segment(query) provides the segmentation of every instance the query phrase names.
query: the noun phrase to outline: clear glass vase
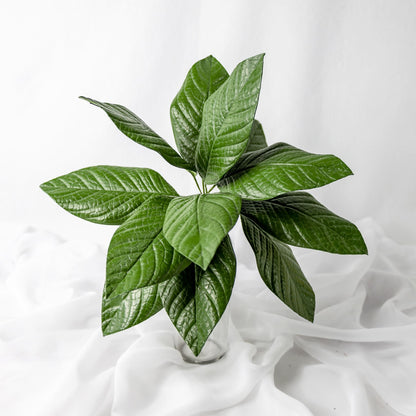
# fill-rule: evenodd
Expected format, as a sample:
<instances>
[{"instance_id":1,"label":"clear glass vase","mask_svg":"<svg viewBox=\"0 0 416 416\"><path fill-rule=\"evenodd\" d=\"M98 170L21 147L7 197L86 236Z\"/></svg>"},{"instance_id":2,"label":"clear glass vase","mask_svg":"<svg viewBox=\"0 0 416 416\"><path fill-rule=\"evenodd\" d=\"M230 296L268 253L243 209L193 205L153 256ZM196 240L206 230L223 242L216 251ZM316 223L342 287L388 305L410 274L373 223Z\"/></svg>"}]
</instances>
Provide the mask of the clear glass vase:
<instances>
[{"instance_id":1,"label":"clear glass vase","mask_svg":"<svg viewBox=\"0 0 416 416\"><path fill-rule=\"evenodd\" d=\"M228 335L230 319L230 314L228 306L211 334L210 335L199 355L196 357L180 335L176 331L175 340L175 347L181 354L184 361L194 364L209 364L219 360L227 353L229 346Z\"/></svg>"}]
</instances>

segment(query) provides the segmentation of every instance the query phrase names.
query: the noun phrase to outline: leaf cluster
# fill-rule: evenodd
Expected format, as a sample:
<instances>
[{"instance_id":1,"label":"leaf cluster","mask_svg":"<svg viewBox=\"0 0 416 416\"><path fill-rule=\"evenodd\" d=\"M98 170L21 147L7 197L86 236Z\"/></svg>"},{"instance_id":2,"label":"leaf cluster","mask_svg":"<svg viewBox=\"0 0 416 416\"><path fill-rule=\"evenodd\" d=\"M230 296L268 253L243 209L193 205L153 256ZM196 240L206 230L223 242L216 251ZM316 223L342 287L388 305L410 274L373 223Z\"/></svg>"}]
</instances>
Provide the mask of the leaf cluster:
<instances>
[{"instance_id":1,"label":"leaf cluster","mask_svg":"<svg viewBox=\"0 0 416 416\"><path fill-rule=\"evenodd\" d=\"M171 122L178 152L135 114L123 106L80 97L104 110L119 130L135 142L157 152L171 165L187 170L193 177L200 193L181 197L158 172L148 168L108 166L95 166L75 171L42 184L41 188L68 212L86 220L100 224L119 225L109 245L102 303L102 332L106 335L124 330L145 320L164 308L179 332L194 353L198 355L224 311L230 298L236 274L236 258L228 234L240 216L244 232L254 252L260 276L269 289L290 308L305 319L313 321L315 308L315 296L289 246L296 246L343 254L366 254L367 250L361 234L353 224L331 212L304 190L323 186L353 173L337 156L308 153L285 143L278 143L268 146L261 124L255 119L261 84L264 53L240 62L231 74L211 55L192 66L170 108Z\"/></svg>"}]
</instances>

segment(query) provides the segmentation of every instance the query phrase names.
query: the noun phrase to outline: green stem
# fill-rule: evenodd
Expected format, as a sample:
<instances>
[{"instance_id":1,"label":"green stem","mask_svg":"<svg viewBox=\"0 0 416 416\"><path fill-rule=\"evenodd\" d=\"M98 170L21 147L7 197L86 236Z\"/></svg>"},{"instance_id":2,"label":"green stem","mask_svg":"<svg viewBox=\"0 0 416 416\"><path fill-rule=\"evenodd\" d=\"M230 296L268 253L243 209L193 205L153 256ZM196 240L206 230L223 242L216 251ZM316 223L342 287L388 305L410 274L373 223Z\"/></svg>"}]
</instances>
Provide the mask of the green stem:
<instances>
[{"instance_id":1,"label":"green stem","mask_svg":"<svg viewBox=\"0 0 416 416\"><path fill-rule=\"evenodd\" d=\"M194 172L190 171L191 174L200 193L203 193L200 187L196 178L196 176Z\"/></svg>"},{"instance_id":2,"label":"green stem","mask_svg":"<svg viewBox=\"0 0 416 416\"><path fill-rule=\"evenodd\" d=\"M208 191L209 194L216 186L215 183Z\"/></svg>"}]
</instances>

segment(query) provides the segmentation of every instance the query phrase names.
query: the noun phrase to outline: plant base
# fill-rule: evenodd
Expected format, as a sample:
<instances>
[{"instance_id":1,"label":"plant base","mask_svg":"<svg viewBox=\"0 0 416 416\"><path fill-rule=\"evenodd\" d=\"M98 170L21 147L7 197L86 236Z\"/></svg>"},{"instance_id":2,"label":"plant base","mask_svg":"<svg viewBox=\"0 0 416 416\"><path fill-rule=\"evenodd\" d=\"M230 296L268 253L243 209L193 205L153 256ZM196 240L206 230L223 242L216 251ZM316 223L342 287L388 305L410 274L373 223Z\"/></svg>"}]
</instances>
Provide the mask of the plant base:
<instances>
[{"instance_id":1,"label":"plant base","mask_svg":"<svg viewBox=\"0 0 416 416\"><path fill-rule=\"evenodd\" d=\"M230 316L227 308L220 320L209 337L199 355L195 356L191 349L187 345L179 334L176 335L175 342L175 347L181 354L184 361L193 364L208 364L213 363L221 359L225 355L229 348L228 336L228 332Z\"/></svg>"},{"instance_id":2,"label":"plant base","mask_svg":"<svg viewBox=\"0 0 416 416\"><path fill-rule=\"evenodd\" d=\"M176 347L180 352L184 361L189 363L196 364L209 364L217 361L221 359L225 354L227 350L220 344L212 340L208 340L200 354L196 357L184 341L180 346Z\"/></svg>"}]
</instances>

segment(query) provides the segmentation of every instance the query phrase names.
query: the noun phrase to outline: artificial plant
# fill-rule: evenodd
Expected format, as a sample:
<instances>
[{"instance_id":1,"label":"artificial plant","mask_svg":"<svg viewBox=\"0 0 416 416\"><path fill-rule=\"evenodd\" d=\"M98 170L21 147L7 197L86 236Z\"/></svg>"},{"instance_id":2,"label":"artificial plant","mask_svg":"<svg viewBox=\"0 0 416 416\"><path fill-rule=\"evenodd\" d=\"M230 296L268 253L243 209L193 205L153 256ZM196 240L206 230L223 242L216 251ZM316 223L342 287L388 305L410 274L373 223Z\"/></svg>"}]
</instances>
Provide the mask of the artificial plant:
<instances>
[{"instance_id":1,"label":"artificial plant","mask_svg":"<svg viewBox=\"0 0 416 416\"><path fill-rule=\"evenodd\" d=\"M148 168L105 166L87 167L43 183L40 187L62 207L78 217L99 224L119 225L109 245L102 303L102 329L104 336L124 330L147 319L164 307L174 325L194 353L198 355L224 311L230 298L236 273L236 259L228 234L240 216L244 232L254 252L260 275L269 289L297 314L310 321L314 319L315 295L288 245L298 246L342 254L365 254L368 250L356 226L331 212L304 190L322 186L352 174L351 170L336 156L309 153L284 143L267 145L261 124L255 118L261 85L264 53L240 62L230 75L212 55L201 60L192 66L170 108L172 128L179 153L132 112L121 105L100 102L86 97L81 98L104 110L120 131L137 143L157 152L169 163L191 173L200 193L180 197L171 185L157 172Z\"/></svg>"}]
</instances>

